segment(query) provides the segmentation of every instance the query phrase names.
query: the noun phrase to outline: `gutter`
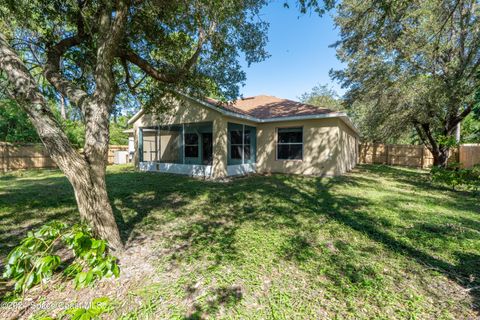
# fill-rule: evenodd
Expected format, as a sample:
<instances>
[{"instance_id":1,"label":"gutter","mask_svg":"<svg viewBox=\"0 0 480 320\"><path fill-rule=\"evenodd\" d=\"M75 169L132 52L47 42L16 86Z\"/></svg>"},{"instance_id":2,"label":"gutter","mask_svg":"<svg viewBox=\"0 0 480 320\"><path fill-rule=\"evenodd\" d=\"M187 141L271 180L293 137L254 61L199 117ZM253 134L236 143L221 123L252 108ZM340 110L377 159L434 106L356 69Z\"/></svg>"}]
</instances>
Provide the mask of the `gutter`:
<instances>
[{"instance_id":1,"label":"gutter","mask_svg":"<svg viewBox=\"0 0 480 320\"><path fill-rule=\"evenodd\" d=\"M339 118L358 135L360 136L359 132L345 112L336 112L325 114L307 115L280 117L264 119L258 118L248 115L238 113L224 109L204 101L200 100L179 92L176 92L180 95L187 99L195 102L220 113L223 115L228 116L239 119L247 120L251 121L255 123L267 123L289 121L307 120L320 119L335 118ZM130 125L135 122L144 114L144 110L142 109L126 122Z\"/></svg>"}]
</instances>

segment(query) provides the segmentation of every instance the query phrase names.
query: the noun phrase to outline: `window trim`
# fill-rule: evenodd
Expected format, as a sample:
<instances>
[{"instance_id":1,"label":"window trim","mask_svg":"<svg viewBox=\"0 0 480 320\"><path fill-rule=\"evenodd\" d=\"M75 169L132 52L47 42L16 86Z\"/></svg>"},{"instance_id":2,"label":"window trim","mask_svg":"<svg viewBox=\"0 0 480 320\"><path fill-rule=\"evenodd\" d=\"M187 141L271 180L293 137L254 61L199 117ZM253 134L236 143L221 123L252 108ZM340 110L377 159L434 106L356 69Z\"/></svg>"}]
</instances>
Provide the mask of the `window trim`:
<instances>
[{"instance_id":1,"label":"window trim","mask_svg":"<svg viewBox=\"0 0 480 320\"><path fill-rule=\"evenodd\" d=\"M275 161L293 161L297 162L300 161L300 162L304 160L304 140L305 142L304 135L304 126L288 126L282 127L284 126L280 127L276 127L275 130ZM301 159L282 159L278 158L278 145L293 145L291 144L295 144L297 145L301 144L302 146L302 155ZM278 130L281 129L291 129L296 128L301 128L302 132L302 142L300 143L279 143L278 136Z\"/></svg>"},{"instance_id":2,"label":"window trim","mask_svg":"<svg viewBox=\"0 0 480 320\"><path fill-rule=\"evenodd\" d=\"M199 158L200 154L200 147L199 149L200 143L200 138L198 133L194 132L185 132L184 135L184 147L183 145L184 153L184 158L193 158L191 159ZM185 135L187 135L188 134L192 134L196 135L197 139L197 144L187 144L186 142ZM197 155L196 157L192 157L186 156L186 147L196 147L197 149Z\"/></svg>"},{"instance_id":3,"label":"window trim","mask_svg":"<svg viewBox=\"0 0 480 320\"><path fill-rule=\"evenodd\" d=\"M242 129L240 130L233 130L229 131L230 148L229 153L230 151L230 158L233 160L241 160L243 165L244 161L244 156L243 152L244 144L244 125L242 125ZM234 131L240 132L241 137L242 139L241 143L232 143L232 136L231 136ZM241 147L241 151L240 158L233 158L232 147L237 147L239 146Z\"/></svg>"},{"instance_id":4,"label":"window trim","mask_svg":"<svg viewBox=\"0 0 480 320\"><path fill-rule=\"evenodd\" d=\"M239 160L242 162L239 164L243 165L245 164L252 159L252 141L253 137L252 136L253 132L251 129L246 129L247 126L251 128L251 126L243 124L238 124L236 123L234 124L241 125L241 129L232 130L228 130L228 138L229 144L228 142L229 148L228 150L229 154L227 158L228 159L235 160ZM242 141L240 142L242 143L236 143L234 144L232 143L231 134L232 131L236 131L240 132ZM234 146L238 147L239 146L241 150L241 158L233 158L232 147L235 147ZM245 133L247 130L249 131L250 137L250 141L247 145L245 142ZM248 146L250 150L249 156L247 160L245 157L245 147ZM255 164L256 162L256 155L255 157ZM255 128L257 127L252 127ZM256 135L256 130L255 133Z\"/></svg>"}]
</instances>

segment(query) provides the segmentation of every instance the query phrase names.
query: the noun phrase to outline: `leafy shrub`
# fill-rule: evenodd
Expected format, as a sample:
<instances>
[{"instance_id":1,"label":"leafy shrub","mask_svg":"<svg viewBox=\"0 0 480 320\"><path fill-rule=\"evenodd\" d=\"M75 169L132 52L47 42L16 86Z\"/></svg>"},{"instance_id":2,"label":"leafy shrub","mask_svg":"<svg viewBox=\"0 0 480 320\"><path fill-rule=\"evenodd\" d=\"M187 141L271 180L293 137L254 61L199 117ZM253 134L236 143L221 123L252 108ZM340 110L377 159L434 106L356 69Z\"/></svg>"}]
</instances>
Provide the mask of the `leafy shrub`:
<instances>
[{"instance_id":1,"label":"leafy shrub","mask_svg":"<svg viewBox=\"0 0 480 320\"><path fill-rule=\"evenodd\" d=\"M88 308L81 308L77 307L69 308L64 311L57 317L50 316L43 313L37 315L28 319L33 320L58 320L62 319L77 320L87 320L100 319L100 316L106 314L113 312L113 307L111 302L109 298L105 297L101 297L93 300Z\"/></svg>"},{"instance_id":2,"label":"leafy shrub","mask_svg":"<svg viewBox=\"0 0 480 320\"><path fill-rule=\"evenodd\" d=\"M110 300L106 297L101 298L97 298L93 300L89 308L74 308L68 309L62 314L70 317L71 320L75 320L79 319L84 320L97 319L101 315L113 311L113 307L110 302Z\"/></svg>"},{"instance_id":3,"label":"leafy shrub","mask_svg":"<svg viewBox=\"0 0 480 320\"><path fill-rule=\"evenodd\" d=\"M454 190L458 187L462 187L471 190L478 190L480 187L480 165L477 165L472 168L466 169L462 169L458 163L450 163L447 168L435 167L432 168L431 171L432 182L450 187Z\"/></svg>"},{"instance_id":4,"label":"leafy shrub","mask_svg":"<svg viewBox=\"0 0 480 320\"><path fill-rule=\"evenodd\" d=\"M47 282L60 267L64 267L64 276L74 279L75 288L85 287L92 284L99 279L112 276L119 277L119 268L116 262L116 258L107 253L107 243L103 240L98 240L93 237L89 228L84 225L75 225L69 228L63 223L54 221L44 225L37 230L28 232L27 237L22 240L20 245L14 248L7 257L3 279L13 279L15 283L14 292L23 292L41 282ZM63 249L70 250L73 254L74 258L72 262L62 262L60 257L57 253Z\"/></svg>"}]
</instances>

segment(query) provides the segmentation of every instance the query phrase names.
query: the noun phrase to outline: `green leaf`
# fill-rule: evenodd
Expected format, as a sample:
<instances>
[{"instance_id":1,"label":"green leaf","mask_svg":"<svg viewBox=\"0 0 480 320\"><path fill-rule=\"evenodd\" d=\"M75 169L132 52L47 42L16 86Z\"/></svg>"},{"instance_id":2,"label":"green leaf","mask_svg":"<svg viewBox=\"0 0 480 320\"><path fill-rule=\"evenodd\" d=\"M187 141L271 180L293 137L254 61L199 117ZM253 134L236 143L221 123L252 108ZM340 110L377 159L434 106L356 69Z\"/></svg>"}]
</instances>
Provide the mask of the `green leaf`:
<instances>
[{"instance_id":1,"label":"green leaf","mask_svg":"<svg viewBox=\"0 0 480 320\"><path fill-rule=\"evenodd\" d=\"M26 288L30 288L35 282L36 278L36 274L32 272L27 278L25 285Z\"/></svg>"},{"instance_id":2,"label":"green leaf","mask_svg":"<svg viewBox=\"0 0 480 320\"><path fill-rule=\"evenodd\" d=\"M94 274L92 271L88 271L84 281L85 285L87 285L91 284L93 280Z\"/></svg>"}]
</instances>

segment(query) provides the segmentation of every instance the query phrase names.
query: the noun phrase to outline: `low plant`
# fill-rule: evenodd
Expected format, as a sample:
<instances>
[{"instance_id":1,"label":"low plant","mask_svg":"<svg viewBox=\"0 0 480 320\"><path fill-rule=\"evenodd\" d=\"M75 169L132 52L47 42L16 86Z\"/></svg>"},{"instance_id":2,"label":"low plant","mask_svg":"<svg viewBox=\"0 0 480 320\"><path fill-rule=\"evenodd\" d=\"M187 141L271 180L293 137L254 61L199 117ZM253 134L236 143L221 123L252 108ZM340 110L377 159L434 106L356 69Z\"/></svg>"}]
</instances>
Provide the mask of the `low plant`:
<instances>
[{"instance_id":1,"label":"low plant","mask_svg":"<svg viewBox=\"0 0 480 320\"><path fill-rule=\"evenodd\" d=\"M88 308L75 307L69 308L62 312L57 316L51 316L44 313L38 314L28 319L30 320L87 320L100 319L102 315L108 314L113 311L113 307L112 303L110 299L106 297L101 297L93 300Z\"/></svg>"},{"instance_id":2,"label":"low plant","mask_svg":"<svg viewBox=\"0 0 480 320\"><path fill-rule=\"evenodd\" d=\"M38 284L47 282L61 268L65 277L73 279L76 288L85 287L104 277L119 276L119 269L116 258L107 252L107 243L103 240L95 239L87 226L80 224L69 227L65 224L57 221L53 221L44 225L37 230L28 232L27 237L8 254L3 278L8 279L13 279L15 283L14 293L23 293L28 289ZM65 249L73 254L73 259L63 261L58 252Z\"/></svg>"},{"instance_id":3,"label":"low plant","mask_svg":"<svg viewBox=\"0 0 480 320\"><path fill-rule=\"evenodd\" d=\"M471 190L478 190L480 187L480 165L477 165L472 168L461 168L460 163L449 163L446 168L438 167L432 167L431 172L432 182L442 185L445 185L455 190L459 187L462 187Z\"/></svg>"}]
</instances>

